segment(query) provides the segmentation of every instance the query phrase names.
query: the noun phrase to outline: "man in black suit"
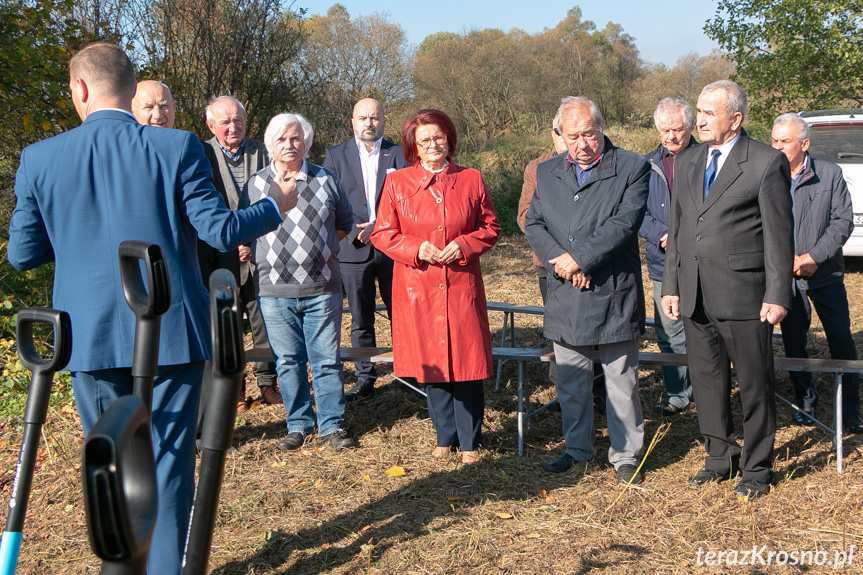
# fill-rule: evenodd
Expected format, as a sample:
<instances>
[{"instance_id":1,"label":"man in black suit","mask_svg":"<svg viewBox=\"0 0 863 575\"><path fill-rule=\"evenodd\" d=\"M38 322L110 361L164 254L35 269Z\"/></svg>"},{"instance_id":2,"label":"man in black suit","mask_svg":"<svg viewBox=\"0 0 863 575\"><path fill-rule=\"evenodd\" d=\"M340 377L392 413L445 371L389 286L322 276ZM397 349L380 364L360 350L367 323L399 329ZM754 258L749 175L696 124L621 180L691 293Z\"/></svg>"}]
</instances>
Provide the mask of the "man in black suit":
<instances>
[{"instance_id":1,"label":"man in black suit","mask_svg":"<svg viewBox=\"0 0 863 575\"><path fill-rule=\"evenodd\" d=\"M401 147L383 139L385 120L381 103L366 97L356 103L351 121L355 137L328 149L323 166L335 174L346 192L353 207L355 227L340 243L339 258L342 280L351 312L351 342L353 347L375 347L376 343L374 327L375 313L375 278L377 277L380 294L389 316L391 305L393 261L371 245L369 237L374 228L377 208L386 174L406 166ZM346 401L351 401L372 393L377 374L373 364L366 362L355 362L357 382L345 392Z\"/></svg>"},{"instance_id":2,"label":"man in black suit","mask_svg":"<svg viewBox=\"0 0 863 575\"><path fill-rule=\"evenodd\" d=\"M783 154L749 138L742 129L747 97L738 85L725 79L706 86L698 98L696 123L701 144L680 152L674 168L675 191L673 197L661 302L663 313L674 321L683 316L692 386L707 455L704 468L688 481L693 488L732 476L739 470L744 474L734 493L739 497L750 498L764 494L769 489L775 428L775 409L772 328L784 318L791 303L793 256L793 220L791 207L789 162ZM730 361L735 365L743 408L744 449L736 442L730 402L731 388Z\"/></svg>"}]
</instances>

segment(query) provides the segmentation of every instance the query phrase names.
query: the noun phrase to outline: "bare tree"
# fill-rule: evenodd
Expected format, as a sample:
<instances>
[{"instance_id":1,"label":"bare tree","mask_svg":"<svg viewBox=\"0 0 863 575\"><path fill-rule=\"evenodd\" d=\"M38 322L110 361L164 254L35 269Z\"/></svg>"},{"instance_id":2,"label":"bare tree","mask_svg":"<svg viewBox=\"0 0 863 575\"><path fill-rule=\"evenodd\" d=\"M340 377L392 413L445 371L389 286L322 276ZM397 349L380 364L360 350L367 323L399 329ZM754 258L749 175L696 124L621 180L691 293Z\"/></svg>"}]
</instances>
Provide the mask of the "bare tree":
<instances>
[{"instance_id":1,"label":"bare tree","mask_svg":"<svg viewBox=\"0 0 863 575\"><path fill-rule=\"evenodd\" d=\"M404 31L399 25L391 23L383 13L351 18L344 6L335 3L325 15L309 17L306 27L308 34L301 55L301 63L297 70L301 74L304 92L303 107L316 129L316 138L321 148L349 137L352 132L348 120L355 102L364 97L377 98L387 109L409 99L412 94L411 74L413 67L413 51L407 42Z\"/></svg>"}]
</instances>

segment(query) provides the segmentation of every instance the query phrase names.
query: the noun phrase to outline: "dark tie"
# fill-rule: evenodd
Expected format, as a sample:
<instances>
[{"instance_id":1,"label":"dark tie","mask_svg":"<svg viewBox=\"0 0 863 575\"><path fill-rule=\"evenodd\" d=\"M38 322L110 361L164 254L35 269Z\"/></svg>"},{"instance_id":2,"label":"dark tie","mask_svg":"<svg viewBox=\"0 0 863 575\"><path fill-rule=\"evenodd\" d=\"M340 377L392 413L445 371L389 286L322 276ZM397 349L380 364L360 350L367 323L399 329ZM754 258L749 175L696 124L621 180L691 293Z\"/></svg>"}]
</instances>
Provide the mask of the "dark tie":
<instances>
[{"instance_id":1,"label":"dark tie","mask_svg":"<svg viewBox=\"0 0 863 575\"><path fill-rule=\"evenodd\" d=\"M720 150L716 149L711 150L712 157L710 163L705 171L704 178L703 196L705 200L714 181L716 176L718 164L718 159L721 154Z\"/></svg>"}]
</instances>

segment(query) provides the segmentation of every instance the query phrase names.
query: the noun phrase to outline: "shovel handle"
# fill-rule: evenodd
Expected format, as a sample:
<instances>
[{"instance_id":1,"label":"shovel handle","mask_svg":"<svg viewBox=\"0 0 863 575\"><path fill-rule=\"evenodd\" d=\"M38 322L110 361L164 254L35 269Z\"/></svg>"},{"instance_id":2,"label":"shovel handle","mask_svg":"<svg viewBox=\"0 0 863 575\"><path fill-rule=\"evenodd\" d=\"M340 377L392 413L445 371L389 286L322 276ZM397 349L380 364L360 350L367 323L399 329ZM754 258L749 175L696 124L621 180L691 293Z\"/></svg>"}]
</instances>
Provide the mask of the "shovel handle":
<instances>
[{"instance_id":1,"label":"shovel handle","mask_svg":"<svg viewBox=\"0 0 863 575\"><path fill-rule=\"evenodd\" d=\"M237 392L241 382L245 366L238 292L234 275L224 269L217 269L209 278L213 355L213 382L206 409L201 438L202 453L197 485L186 545L182 575L203 575L207 572L213 529L215 524L227 450L231 447L236 411Z\"/></svg>"},{"instance_id":2,"label":"shovel handle","mask_svg":"<svg viewBox=\"0 0 863 575\"><path fill-rule=\"evenodd\" d=\"M6 524L0 545L0 575L13 575L16 570L26 512L36 463L41 427L46 420L52 380L55 372L63 369L68 363L71 353L71 324L69 315L65 312L48 309L26 308L19 311L17 321L17 344L20 361L31 371L31 380L24 418L24 429L17 468L12 487ZM37 351L33 335L33 326L37 323L52 325L54 332L54 354L44 359Z\"/></svg>"},{"instance_id":3,"label":"shovel handle","mask_svg":"<svg viewBox=\"0 0 863 575\"><path fill-rule=\"evenodd\" d=\"M159 245L138 241L123 241L119 247L119 262L121 281L126 302L138 318L153 318L164 314L170 306L171 295L167 267L162 250ZM144 262L147 279L147 284L145 288L141 270L140 261Z\"/></svg>"},{"instance_id":4,"label":"shovel handle","mask_svg":"<svg viewBox=\"0 0 863 575\"><path fill-rule=\"evenodd\" d=\"M44 424L46 417L51 385L54 374L68 364L71 354L72 344L71 321L67 312L50 309L25 308L18 311L17 326L17 340L18 354L21 361L31 372L31 381L24 418L24 423ZM54 332L54 354L44 359L37 350L32 328L38 323L51 325Z\"/></svg>"},{"instance_id":5,"label":"shovel handle","mask_svg":"<svg viewBox=\"0 0 863 575\"><path fill-rule=\"evenodd\" d=\"M119 247L119 266L124 296L128 305L136 317L132 369L134 394L142 399L149 410L152 406L152 393L154 380L158 372L158 358L161 316L169 309L171 298L167 267L162 250L158 245L137 241L123 241ZM140 262L142 262L147 278L147 285L145 289Z\"/></svg>"}]
</instances>

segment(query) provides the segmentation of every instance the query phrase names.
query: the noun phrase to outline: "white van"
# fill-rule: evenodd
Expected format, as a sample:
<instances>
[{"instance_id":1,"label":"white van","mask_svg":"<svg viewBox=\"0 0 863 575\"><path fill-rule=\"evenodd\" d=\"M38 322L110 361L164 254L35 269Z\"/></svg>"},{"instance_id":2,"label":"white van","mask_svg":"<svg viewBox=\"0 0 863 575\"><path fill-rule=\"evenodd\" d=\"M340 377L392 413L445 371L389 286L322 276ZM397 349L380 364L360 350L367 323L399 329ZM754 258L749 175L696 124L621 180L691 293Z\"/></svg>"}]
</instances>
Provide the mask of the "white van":
<instances>
[{"instance_id":1,"label":"white van","mask_svg":"<svg viewBox=\"0 0 863 575\"><path fill-rule=\"evenodd\" d=\"M838 164L841 168L852 198L854 230L842 249L844 256L863 256L863 109L843 109L800 112L799 114L810 126L810 145L809 152L813 157Z\"/></svg>"}]
</instances>

